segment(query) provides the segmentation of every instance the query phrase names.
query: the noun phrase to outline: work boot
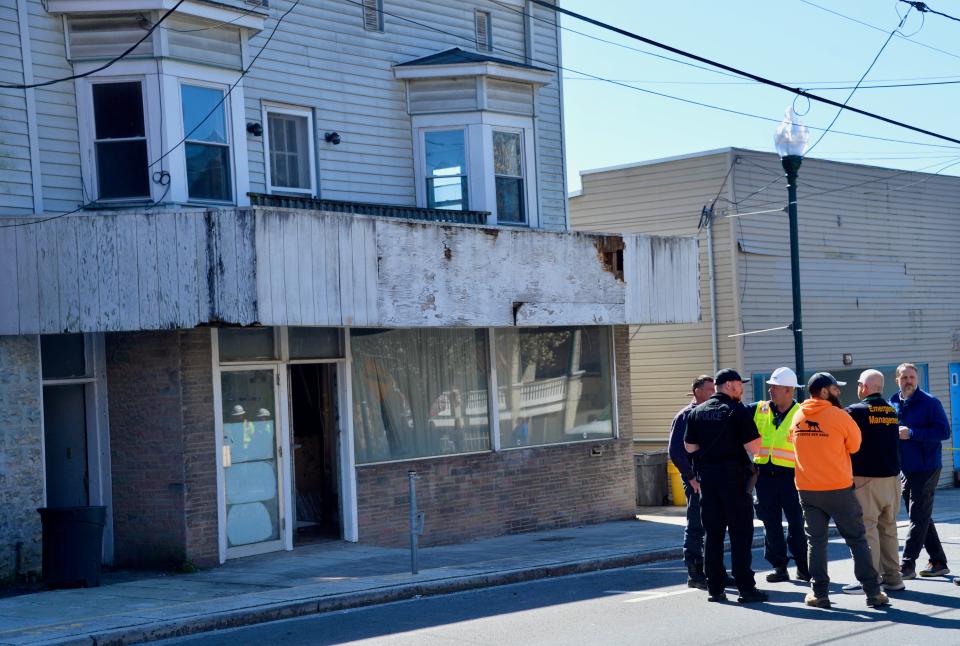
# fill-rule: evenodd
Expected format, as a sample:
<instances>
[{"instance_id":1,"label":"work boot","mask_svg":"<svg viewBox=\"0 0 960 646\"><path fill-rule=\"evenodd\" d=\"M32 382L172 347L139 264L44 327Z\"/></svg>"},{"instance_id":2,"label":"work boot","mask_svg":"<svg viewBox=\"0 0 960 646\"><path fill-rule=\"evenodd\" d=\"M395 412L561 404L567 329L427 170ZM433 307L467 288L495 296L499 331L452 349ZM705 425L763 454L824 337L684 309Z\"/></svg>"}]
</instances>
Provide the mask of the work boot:
<instances>
[{"instance_id":1,"label":"work boot","mask_svg":"<svg viewBox=\"0 0 960 646\"><path fill-rule=\"evenodd\" d=\"M818 597L815 593L811 592L806 595L805 600L805 605L812 607L827 609L831 608L831 602L828 597Z\"/></svg>"},{"instance_id":2,"label":"work boot","mask_svg":"<svg viewBox=\"0 0 960 646\"><path fill-rule=\"evenodd\" d=\"M900 568L901 574L901 578L904 580L909 580L916 579L917 575L915 568L915 565L913 561L903 561Z\"/></svg>"},{"instance_id":3,"label":"work boot","mask_svg":"<svg viewBox=\"0 0 960 646\"><path fill-rule=\"evenodd\" d=\"M756 588L752 588L741 592L737 600L739 603L743 604L767 601L769 597L766 593L761 591Z\"/></svg>"},{"instance_id":4,"label":"work boot","mask_svg":"<svg viewBox=\"0 0 960 646\"><path fill-rule=\"evenodd\" d=\"M694 588L703 590L707 590L707 583L703 568L702 563L694 563L687 566L688 573L687 586L690 588Z\"/></svg>"},{"instance_id":5,"label":"work boot","mask_svg":"<svg viewBox=\"0 0 960 646\"><path fill-rule=\"evenodd\" d=\"M889 605L890 602L888 596L882 591L872 596L868 596L866 600L866 605L869 607L878 607L882 606Z\"/></svg>"},{"instance_id":6,"label":"work boot","mask_svg":"<svg viewBox=\"0 0 960 646\"><path fill-rule=\"evenodd\" d=\"M790 579L788 571L784 565L780 567L776 567L773 572L772 572L766 576L766 581L772 583L789 581Z\"/></svg>"}]
</instances>

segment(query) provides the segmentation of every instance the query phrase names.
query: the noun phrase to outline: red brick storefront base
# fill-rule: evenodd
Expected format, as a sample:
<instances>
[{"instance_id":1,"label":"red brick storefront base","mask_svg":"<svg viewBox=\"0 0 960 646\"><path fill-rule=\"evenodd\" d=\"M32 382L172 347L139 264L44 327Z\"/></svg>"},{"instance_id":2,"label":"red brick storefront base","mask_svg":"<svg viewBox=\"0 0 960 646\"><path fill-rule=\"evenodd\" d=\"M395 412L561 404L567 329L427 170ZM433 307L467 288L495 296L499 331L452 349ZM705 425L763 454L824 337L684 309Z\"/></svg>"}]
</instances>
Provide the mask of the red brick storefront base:
<instances>
[{"instance_id":1,"label":"red brick storefront base","mask_svg":"<svg viewBox=\"0 0 960 646\"><path fill-rule=\"evenodd\" d=\"M425 513L424 545L453 543L476 538L630 518L636 513L632 423L629 386L629 347L626 327L615 328L619 431L618 437L611 440L526 448L395 463L357 467L359 541L366 543L402 547L409 539L408 470L418 471L417 496L419 510Z\"/></svg>"}]
</instances>

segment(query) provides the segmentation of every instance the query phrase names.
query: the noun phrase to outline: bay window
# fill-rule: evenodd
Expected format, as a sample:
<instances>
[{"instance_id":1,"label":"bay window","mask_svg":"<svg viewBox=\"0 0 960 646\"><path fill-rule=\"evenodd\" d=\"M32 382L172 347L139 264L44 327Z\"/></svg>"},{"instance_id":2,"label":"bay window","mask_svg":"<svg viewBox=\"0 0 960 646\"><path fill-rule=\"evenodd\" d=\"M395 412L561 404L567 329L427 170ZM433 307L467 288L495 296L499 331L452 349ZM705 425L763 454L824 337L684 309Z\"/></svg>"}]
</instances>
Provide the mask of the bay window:
<instances>
[{"instance_id":1,"label":"bay window","mask_svg":"<svg viewBox=\"0 0 960 646\"><path fill-rule=\"evenodd\" d=\"M94 122L94 146L98 195L102 200L150 198L147 164L148 154L142 86L141 80L130 81L94 83L91 88Z\"/></svg>"},{"instance_id":2,"label":"bay window","mask_svg":"<svg viewBox=\"0 0 960 646\"><path fill-rule=\"evenodd\" d=\"M468 186L466 168L466 145L463 129L450 130L428 131L424 133L424 145L427 206L431 208L457 210L469 210Z\"/></svg>"},{"instance_id":3,"label":"bay window","mask_svg":"<svg viewBox=\"0 0 960 646\"><path fill-rule=\"evenodd\" d=\"M522 133L493 130L493 152L497 218L499 223L521 224L526 222L525 209L525 190Z\"/></svg>"},{"instance_id":4,"label":"bay window","mask_svg":"<svg viewBox=\"0 0 960 646\"><path fill-rule=\"evenodd\" d=\"M232 201L231 176L231 157L224 103L224 91L216 88L183 84L181 88L181 96L184 136L184 152L186 163L188 194L190 200Z\"/></svg>"}]
</instances>

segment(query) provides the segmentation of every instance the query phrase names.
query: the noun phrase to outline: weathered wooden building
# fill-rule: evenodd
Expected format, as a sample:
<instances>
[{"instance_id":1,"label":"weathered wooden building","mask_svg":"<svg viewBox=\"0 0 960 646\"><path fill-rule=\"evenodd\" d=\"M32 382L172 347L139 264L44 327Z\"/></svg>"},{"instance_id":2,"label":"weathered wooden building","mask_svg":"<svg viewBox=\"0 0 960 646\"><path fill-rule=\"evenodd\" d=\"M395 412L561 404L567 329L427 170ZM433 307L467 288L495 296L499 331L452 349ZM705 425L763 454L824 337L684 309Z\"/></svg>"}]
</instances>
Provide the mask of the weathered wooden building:
<instances>
[{"instance_id":1,"label":"weathered wooden building","mask_svg":"<svg viewBox=\"0 0 960 646\"><path fill-rule=\"evenodd\" d=\"M658 389L649 389L647 380L635 377L631 391L636 444L641 451L665 447L673 414L688 401L689 386L695 376L722 367L735 367L753 379L746 395L754 400L766 396L763 382L777 366L794 366L793 334L789 329L741 335L786 326L793 320L786 182L777 154L726 148L687 156L582 172L582 191L568 200L572 228L663 235L697 235L699 240L700 299L704 306L701 321L675 326L648 325L631 332L631 373L637 375L658 374ZM808 373L826 369L845 381L844 402L856 400L856 380L863 369L878 368L886 375L886 395L895 392L894 370L901 362L916 362L921 368L921 386L941 398L956 430L960 425L960 287L955 278L960 266L960 231L956 226L960 201L960 178L807 158L800 168L798 186L799 239L805 364ZM953 482L957 457L945 442L943 484ZM713 231L704 226L703 208L713 205Z\"/></svg>"},{"instance_id":2,"label":"weathered wooden building","mask_svg":"<svg viewBox=\"0 0 960 646\"><path fill-rule=\"evenodd\" d=\"M630 516L634 505L627 324L689 322L699 319L694 238L568 232L564 180L559 39L554 12L520 0L357 2L350 0L184 0L1 0L0 5L0 130L4 163L0 171L0 439L0 569L6 575L36 570L41 547L37 507L107 506L105 557L116 564L211 563L324 538L402 545L407 537L407 471L418 471L427 544Z\"/></svg>"}]
</instances>

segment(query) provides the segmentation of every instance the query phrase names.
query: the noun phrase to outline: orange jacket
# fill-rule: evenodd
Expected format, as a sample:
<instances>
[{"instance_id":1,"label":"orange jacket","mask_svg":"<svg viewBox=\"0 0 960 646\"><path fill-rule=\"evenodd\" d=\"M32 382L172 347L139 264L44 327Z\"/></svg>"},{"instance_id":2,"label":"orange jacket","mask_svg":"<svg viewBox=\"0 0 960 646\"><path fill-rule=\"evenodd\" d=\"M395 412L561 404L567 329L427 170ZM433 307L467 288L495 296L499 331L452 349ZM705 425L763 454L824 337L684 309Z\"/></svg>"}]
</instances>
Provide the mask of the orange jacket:
<instances>
[{"instance_id":1,"label":"orange jacket","mask_svg":"<svg viewBox=\"0 0 960 646\"><path fill-rule=\"evenodd\" d=\"M790 438L794 445L796 456L795 481L798 490L826 491L853 487L852 463L849 456L859 450L861 443L861 431L850 415L841 408L836 407L826 400L809 399L802 402L791 426Z\"/></svg>"}]
</instances>

